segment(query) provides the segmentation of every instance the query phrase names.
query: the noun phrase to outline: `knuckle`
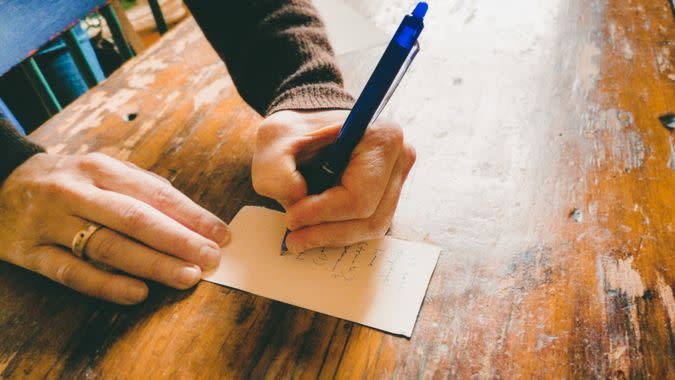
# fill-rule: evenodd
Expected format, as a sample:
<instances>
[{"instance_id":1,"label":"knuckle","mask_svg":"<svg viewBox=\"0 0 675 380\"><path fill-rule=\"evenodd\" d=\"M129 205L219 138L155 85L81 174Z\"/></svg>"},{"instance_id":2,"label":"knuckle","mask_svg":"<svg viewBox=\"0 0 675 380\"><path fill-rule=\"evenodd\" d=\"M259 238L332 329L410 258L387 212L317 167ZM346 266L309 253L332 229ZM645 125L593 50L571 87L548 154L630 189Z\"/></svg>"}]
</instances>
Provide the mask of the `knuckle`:
<instances>
[{"instance_id":1,"label":"knuckle","mask_svg":"<svg viewBox=\"0 0 675 380\"><path fill-rule=\"evenodd\" d=\"M380 126L379 130L385 143L386 144L394 146L402 146L403 144L404 136L402 128L398 124L391 122L385 122Z\"/></svg>"},{"instance_id":2,"label":"knuckle","mask_svg":"<svg viewBox=\"0 0 675 380\"><path fill-rule=\"evenodd\" d=\"M186 252L193 252L197 251L198 253L199 249L195 247L197 246L196 245L189 236L181 236L176 239L176 246L179 251ZM216 247L213 248L217 248L217 245ZM208 240L205 241L208 242Z\"/></svg>"},{"instance_id":3,"label":"knuckle","mask_svg":"<svg viewBox=\"0 0 675 380\"><path fill-rule=\"evenodd\" d=\"M275 141L280 135L284 127L279 123L275 122L263 122L260 126L258 131L257 138L257 144L264 144Z\"/></svg>"},{"instance_id":4,"label":"knuckle","mask_svg":"<svg viewBox=\"0 0 675 380\"><path fill-rule=\"evenodd\" d=\"M412 145L406 144L405 147L405 153L409 168L413 166L417 159L417 153L415 149Z\"/></svg>"},{"instance_id":5,"label":"knuckle","mask_svg":"<svg viewBox=\"0 0 675 380\"><path fill-rule=\"evenodd\" d=\"M148 263L149 267L148 275L150 279L162 282L166 284L170 277L170 273L167 269L166 260L162 257L157 255L149 259Z\"/></svg>"},{"instance_id":6,"label":"knuckle","mask_svg":"<svg viewBox=\"0 0 675 380\"><path fill-rule=\"evenodd\" d=\"M44 256L39 254L37 250L33 250L25 253L22 257L21 265L27 269L39 273L44 273L45 265Z\"/></svg>"},{"instance_id":7,"label":"knuckle","mask_svg":"<svg viewBox=\"0 0 675 380\"><path fill-rule=\"evenodd\" d=\"M138 228L142 226L143 222L146 218L146 215L144 207L136 203L132 203L122 210L121 215L122 222L128 229L133 230Z\"/></svg>"},{"instance_id":8,"label":"knuckle","mask_svg":"<svg viewBox=\"0 0 675 380\"><path fill-rule=\"evenodd\" d=\"M196 224L198 231L203 232L199 234L205 233L209 234L216 230L219 224L218 219L214 216L212 216L209 212L204 210L200 210L197 215L196 220Z\"/></svg>"},{"instance_id":9,"label":"knuckle","mask_svg":"<svg viewBox=\"0 0 675 380\"><path fill-rule=\"evenodd\" d=\"M349 203L353 205L353 210L355 218L360 219L365 219L371 217L374 213L377 207L376 202L372 202L368 197L362 196L351 197L351 198Z\"/></svg>"},{"instance_id":10,"label":"knuckle","mask_svg":"<svg viewBox=\"0 0 675 380\"><path fill-rule=\"evenodd\" d=\"M158 186L153 192L152 196L154 200L160 208L165 208L175 206L177 200L175 195L174 190L170 185L163 184Z\"/></svg>"},{"instance_id":11,"label":"knuckle","mask_svg":"<svg viewBox=\"0 0 675 380\"><path fill-rule=\"evenodd\" d=\"M95 152L93 153L89 153L81 157L77 166L82 170L86 172L100 172L105 170L109 165L110 157L102 153Z\"/></svg>"},{"instance_id":12,"label":"knuckle","mask_svg":"<svg viewBox=\"0 0 675 380\"><path fill-rule=\"evenodd\" d=\"M73 288L77 285L78 281L78 275L77 271L72 264L64 263L58 269L56 273L56 281L68 287Z\"/></svg>"},{"instance_id":13,"label":"knuckle","mask_svg":"<svg viewBox=\"0 0 675 380\"><path fill-rule=\"evenodd\" d=\"M252 182L254 190L259 194L264 196L271 197L275 196L275 186L268 176L259 171L252 173Z\"/></svg>"},{"instance_id":14,"label":"knuckle","mask_svg":"<svg viewBox=\"0 0 675 380\"><path fill-rule=\"evenodd\" d=\"M57 177L44 182L42 185L43 190L46 196L50 198L59 198L70 197L76 195L76 191L72 185L67 185L65 180L63 178Z\"/></svg>"}]
</instances>

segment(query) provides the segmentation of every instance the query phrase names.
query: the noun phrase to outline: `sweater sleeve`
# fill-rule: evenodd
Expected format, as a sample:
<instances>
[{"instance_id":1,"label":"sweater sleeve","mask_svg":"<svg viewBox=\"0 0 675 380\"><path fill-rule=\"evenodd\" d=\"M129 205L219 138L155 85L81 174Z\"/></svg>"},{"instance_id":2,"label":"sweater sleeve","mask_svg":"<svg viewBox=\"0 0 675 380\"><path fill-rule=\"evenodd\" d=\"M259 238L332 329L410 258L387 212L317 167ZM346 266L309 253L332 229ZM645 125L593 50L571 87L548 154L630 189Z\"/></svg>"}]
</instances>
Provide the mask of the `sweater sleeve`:
<instances>
[{"instance_id":1,"label":"sweater sleeve","mask_svg":"<svg viewBox=\"0 0 675 380\"><path fill-rule=\"evenodd\" d=\"M290 109L298 110L350 109L354 99L344 90L342 78L322 23L310 0L232 0L228 1L186 0L187 5L210 43L224 61L239 93L246 102L262 115L268 115L277 111Z\"/></svg>"},{"instance_id":2,"label":"sweater sleeve","mask_svg":"<svg viewBox=\"0 0 675 380\"><path fill-rule=\"evenodd\" d=\"M9 176L13 170L37 153L44 152L43 148L31 142L17 131L8 119L6 119L0 112L0 184Z\"/></svg>"}]
</instances>

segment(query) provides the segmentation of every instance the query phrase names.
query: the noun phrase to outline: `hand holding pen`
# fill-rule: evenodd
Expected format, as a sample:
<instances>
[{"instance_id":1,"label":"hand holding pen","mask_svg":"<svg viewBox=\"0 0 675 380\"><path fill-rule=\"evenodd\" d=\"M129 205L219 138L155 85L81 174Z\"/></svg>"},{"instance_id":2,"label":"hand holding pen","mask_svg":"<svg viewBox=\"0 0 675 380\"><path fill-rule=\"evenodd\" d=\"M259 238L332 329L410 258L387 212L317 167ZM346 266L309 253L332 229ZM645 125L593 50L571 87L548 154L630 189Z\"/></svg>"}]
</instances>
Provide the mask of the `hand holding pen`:
<instances>
[{"instance_id":1,"label":"hand holding pen","mask_svg":"<svg viewBox=\"0 0 675 380\"><path fill-rule=\"evenodd\" d=\"M405 16L351 111L345 119L320 120L323 113L288 115L273 115L261 125L252 169L254 186L257 192L277 200L287 211L287 230L280 247L281 251L299 252L316 247L348 244L383 236L390 225L403 183L415 159L413 147L403 144L403 134L397 126L385 123L369 128L377 119L419 50L418 38L424 27L424 18L429 6L421 1L410 15Z\"/></svg>"},{"instance_id":2,"label":"hand holding pen","mask_svg":"<svg viewBox=\"0 0 675 380\"><path fill-rule=\"evenodd\" d=\"M276 200L287 210L287 224L294 232L288 235L287 246L289 251L298 252L317 247L343 245L383 236L390 225L403 184L415 160L415 152L411 145L404 143L402 128L391 122L379 121L368 129L354 151L341 179L340 184L321 194L307 196L307 184L298 168L315 159L317 154L334 140L349 111L329 111L307 112L281 111L267 118L260 127L252 171L255 191Z\"/></svg>"}]
</instances>

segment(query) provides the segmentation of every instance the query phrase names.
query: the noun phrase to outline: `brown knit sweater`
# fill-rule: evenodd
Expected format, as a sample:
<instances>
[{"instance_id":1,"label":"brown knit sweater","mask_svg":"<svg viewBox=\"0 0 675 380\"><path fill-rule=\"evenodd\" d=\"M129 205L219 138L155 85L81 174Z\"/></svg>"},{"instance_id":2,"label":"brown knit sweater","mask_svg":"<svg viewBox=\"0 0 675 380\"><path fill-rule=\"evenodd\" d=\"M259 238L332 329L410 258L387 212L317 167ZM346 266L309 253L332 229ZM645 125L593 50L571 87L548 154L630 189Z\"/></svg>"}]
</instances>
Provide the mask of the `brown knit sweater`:
<instances>
[{"instance_id":1,"label":"brown knit sweater","mask_svg":"<svg viewBox=\"0 0 675 380\"><path fill-rule=\"evenodd\" d=\"M230 74L242 98L263 116L282 110L311 110L350 109L354 100L343 88L343 82L320 19L310 0L232 0L228 1L184 0L209 41L227 65ZM14 169L33 155L44 150L17 133L7 120L0 115L0 181L4 180Z\"/></svg>"}]
</instances>

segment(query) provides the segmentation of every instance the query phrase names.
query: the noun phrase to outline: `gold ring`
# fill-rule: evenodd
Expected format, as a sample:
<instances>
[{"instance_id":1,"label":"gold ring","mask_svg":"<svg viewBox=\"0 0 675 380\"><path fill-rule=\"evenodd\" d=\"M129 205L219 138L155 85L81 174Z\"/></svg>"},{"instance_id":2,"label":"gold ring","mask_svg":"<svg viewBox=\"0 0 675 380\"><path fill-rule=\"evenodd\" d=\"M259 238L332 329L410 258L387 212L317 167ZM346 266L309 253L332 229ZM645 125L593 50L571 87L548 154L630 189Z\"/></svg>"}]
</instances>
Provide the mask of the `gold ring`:
<instances>
[{"instance_id":1,"label":"gold ring","mask_svg":"<svg viewBox=\"0 0 675 380\"><path fill-rule=\"evenodd\" d=\"M74 256L83 259L85 258L85 249L88 242L91 238L102 226L96 223L91 222L83 229L77 232L72 241L71 249Z\"/></svg>"}]
</instances>

